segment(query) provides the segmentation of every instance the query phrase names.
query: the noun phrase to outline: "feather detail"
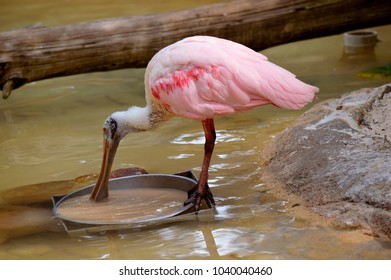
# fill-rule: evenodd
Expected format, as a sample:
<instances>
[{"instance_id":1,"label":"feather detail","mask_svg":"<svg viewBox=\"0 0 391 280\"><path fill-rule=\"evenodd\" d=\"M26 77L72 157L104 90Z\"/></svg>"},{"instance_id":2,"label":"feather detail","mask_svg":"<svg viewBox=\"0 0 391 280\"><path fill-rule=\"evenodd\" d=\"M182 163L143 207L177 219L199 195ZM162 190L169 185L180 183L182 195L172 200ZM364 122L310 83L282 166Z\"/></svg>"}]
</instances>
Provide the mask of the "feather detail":
<instances>
[{"instance_id":1,"label":"feather detail","mask_svg":"<svg viewBox=\"0 0 391 280\"><path fill-rule=\"evenodd\" d=\"M183 117L202 120L250 109L260 105L272 104L281 108L290 109L297 109L301 108L313 100L318 89L299 80L290 72L268 61L265 56L239 44L227 40L205 36L194 36L180 41L163 49L152 58L147 68L145 78L147 97L147 103L152 99L161 104L172 113Z\"/></svg>"}]
</instances>

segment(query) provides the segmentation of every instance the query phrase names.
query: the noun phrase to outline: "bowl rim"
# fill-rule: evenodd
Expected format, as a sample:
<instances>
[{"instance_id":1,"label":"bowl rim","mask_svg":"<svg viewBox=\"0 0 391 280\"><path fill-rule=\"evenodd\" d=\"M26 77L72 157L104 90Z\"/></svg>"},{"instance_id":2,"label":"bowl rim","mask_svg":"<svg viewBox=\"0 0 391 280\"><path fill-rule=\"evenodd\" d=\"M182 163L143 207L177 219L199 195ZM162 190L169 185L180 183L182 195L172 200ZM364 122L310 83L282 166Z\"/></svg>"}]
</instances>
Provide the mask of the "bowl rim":
<instances>
[{"instance_id":1,"label":"bowl rim","mask_svg":"<svg viewBox=\"0 0 391 280\"><path fill-rule=\"evenodd\" d=\"M73 224L78 224L82 226L91 226L120 225L118 226L133 224L141 224L164 220L181 215L190 213L195 211L193 202L187 205L162 215L151 218L129 221L112 221L114 222L106 221L92 221L76 219L62 215L58 212L60 207L63 202L70 198L88 194L95 184L91 184L69 193L65 195L57 195L52 197L53 207L52 211L55 217L61 219L62 222L69 222ZM119 189L140 188L140 186L135 187L129 186L126 187L110 186L110 182L112 185L119 181L133 180L143 178L152 178L154 179L163 177L164 178L174 178L186 182L193 183L193 187L197 184L197 180L192 172L182 172L184 173L172 174L143 174L133 175L115 178L109 180L109 188L115 189ZM180 188L176 187L170 187L176 189L187 192L192 188L185 190L184 187ZM164 186L154 186L149 188L171 188Z\"/></svg>"}]
</instances>

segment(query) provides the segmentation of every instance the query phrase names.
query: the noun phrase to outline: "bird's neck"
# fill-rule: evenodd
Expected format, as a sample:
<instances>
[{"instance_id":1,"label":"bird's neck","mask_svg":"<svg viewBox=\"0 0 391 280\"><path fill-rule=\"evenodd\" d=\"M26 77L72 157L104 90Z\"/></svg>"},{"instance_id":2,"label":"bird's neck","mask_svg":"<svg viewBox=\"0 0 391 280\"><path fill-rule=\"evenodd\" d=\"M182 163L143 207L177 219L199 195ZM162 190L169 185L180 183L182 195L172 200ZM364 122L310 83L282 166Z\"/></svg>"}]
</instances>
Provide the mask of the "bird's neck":
<instances>
[{"instance_id":1,"label":"bird's neck","mask_svg":"<svg viewBox=\"0 0 391 280\"><path fill-rule=\"evenodd\" d=\"M131 107L126 111L118 112L114 113L124 122L124 126L131 130L135 129L141 131L149 130L154 127L159 123L164 120L168 118L168 116L166 113L156 109L150 105L143 107L139 107L135 106Z\"/></svg>"}]
</instances>

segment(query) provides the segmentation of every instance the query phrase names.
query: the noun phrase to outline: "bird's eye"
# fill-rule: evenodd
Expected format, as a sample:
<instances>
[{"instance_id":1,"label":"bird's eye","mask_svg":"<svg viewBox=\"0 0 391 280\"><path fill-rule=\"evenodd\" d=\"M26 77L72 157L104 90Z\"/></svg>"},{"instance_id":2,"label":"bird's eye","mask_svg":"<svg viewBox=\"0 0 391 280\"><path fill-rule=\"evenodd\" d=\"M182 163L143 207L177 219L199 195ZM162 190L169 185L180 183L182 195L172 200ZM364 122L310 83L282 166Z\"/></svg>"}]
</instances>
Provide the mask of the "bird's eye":
<instances>
[{"instance_id":1,"label":"bird's eye","mask_svg":"<svg viewBox=\"0 0 391 280\"><path fill-rule=\"evenodd\" d=\"M117 124L115 120L111 120L110 123L111 136L113 139L113 137L116 132L117 128Z\"/></svg>"}]
</instances>

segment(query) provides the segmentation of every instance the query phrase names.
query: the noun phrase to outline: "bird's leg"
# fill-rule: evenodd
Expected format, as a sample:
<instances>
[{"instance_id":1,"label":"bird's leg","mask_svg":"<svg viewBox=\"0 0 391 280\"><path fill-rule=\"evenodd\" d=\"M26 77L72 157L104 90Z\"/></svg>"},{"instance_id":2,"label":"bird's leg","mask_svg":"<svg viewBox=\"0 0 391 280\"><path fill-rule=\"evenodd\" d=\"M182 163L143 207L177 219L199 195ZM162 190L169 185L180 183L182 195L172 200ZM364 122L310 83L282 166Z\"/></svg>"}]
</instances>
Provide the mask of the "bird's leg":
<instances>
[{"instance_id":1,"label":"bird's leg","mask_svg":"<svg viewBox=\"0 0 391 280\"><path fill-rule=\"evenodd\" d=\"M214 199L207 182L208 178L208 173L211 159L215 143L216 136L213 119L207 119L202 121L205 138L204 153L204 157L201 172L199 178L198 184L189 192L189 198L185 201L185 205L192 203L194 204L196 212L198 212L202 199L206 199L205 200L209 207L214 207L215 203Z\"/></svg>"}]
</instances>

